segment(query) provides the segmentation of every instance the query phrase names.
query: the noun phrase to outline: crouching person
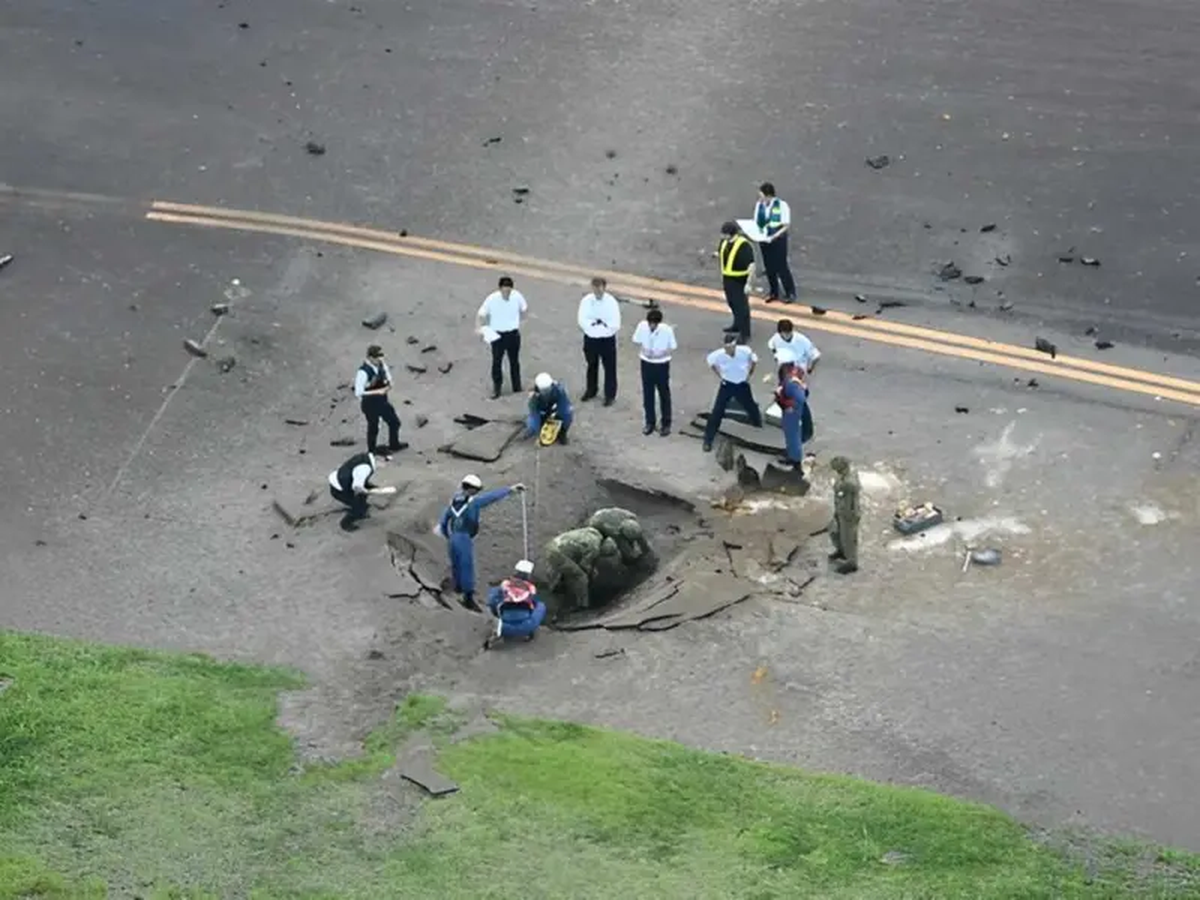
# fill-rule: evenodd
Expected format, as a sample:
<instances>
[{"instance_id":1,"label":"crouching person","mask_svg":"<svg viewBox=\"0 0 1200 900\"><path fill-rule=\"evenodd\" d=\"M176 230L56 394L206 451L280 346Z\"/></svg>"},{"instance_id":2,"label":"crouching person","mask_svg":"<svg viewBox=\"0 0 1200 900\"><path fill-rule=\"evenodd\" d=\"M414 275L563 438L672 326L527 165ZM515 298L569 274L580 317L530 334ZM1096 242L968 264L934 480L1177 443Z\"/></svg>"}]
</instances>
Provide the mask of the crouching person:
<instances>
[{"instance_id":1,"label":"crouching person","mask_svg":"<svg viewBox=\"0 0 1200 900\"><path fill-rule=\"evenodd\" d=\"M520 637L531 641L546 617L546 607L537 594L537 588L532 581L533 563L528 560L521 560L514 566L514 574L489 591L487 603L489 609L496 618L495 633L485 642L484 649L490 648L506 637Z\"/></svg>"},{"instance_id":2,"label":"crouching person","mask_svg":"<svg viewBox=\"0 0 1200 900\"><path fill-rule=\"evenodd\" d=\"M550 420L557 420L559 424L557 436L557 443L566 445L569 441L568 435L573 419L573 409L565 388L561 383L556 381L546 372L537 375L535 381L535 390L530 394L525 437L538 437L543 426Z\"/></svg>"}]
</instances>

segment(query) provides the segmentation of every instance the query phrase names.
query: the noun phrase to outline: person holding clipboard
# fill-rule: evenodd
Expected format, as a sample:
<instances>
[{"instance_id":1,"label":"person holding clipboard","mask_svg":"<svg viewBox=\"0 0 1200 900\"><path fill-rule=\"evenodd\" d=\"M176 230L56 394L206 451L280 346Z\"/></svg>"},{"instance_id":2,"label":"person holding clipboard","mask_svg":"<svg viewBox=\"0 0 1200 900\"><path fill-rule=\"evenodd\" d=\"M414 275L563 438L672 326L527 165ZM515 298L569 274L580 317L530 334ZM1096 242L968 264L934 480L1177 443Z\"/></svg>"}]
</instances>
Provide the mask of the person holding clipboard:
<instances>
[{"instance_id":1,"label":"person holding clipboard","mask_svg":"<svg viewBox=\"0 0 1200 900\"><path fill-rule=\"evenodd\" d=\"M781 298L780 291L782 287L784 303L796 302L796 287L788 262L788 233L790 226L790 208L788 204L776 196L774 184L765 181L760 187L759 199L755 208L754 222L758 231L758 239L768 280L770 293L766 302L778 302Z\"/></svg>"}]
</instances>

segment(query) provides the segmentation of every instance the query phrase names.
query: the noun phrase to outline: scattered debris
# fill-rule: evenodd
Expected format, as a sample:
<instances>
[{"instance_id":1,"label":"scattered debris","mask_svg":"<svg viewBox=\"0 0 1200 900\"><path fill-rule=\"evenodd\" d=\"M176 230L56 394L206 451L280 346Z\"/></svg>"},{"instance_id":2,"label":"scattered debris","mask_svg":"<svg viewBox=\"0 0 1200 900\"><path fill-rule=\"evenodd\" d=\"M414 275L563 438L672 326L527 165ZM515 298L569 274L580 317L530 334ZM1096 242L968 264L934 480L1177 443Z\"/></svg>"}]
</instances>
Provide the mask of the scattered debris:
<instances>
[{"instance_id":1,"label":"scattered debris","mask_svg":"<svg viewBox=\"0 0 1200 900\"><path fill-rule=\"evenodd\" d=\"M878 312L886 309L903 307L908 306L906 302L898 300L881 300L878 305Z\"/></svg>"},{"instance_id":2,"label":"scattered debris","mask_svg":"<svg viewBox=\"0 0 1200 900\"><path fill-rule=\"evenodd\" d=\"M1014 308L1014 304L1010 301L1004 301L999 304L998 309L1004 312L1010 311Z\"/></svg>"},{"instance_id":3,"label":"scattered debris","mask_svg":"<svg viewBox=\"0 0 1200 900\"><path fill-rule=\"evenodd\" d=\"M326 147L322 144L310 140L305 145L305 149L310 155L319 156L326 154Z\"/></svg>"},{"instance_id":4,"label":"scattered debris","mask_svg":"<svg viewBox=\"0 0 1200 900\"><path fill-rule=\"evenodd\" d=\"M520 186L512 187L512 194L519 196L524 196L529 194L531 189L528 186L522 185Z\"/></svg>"},{"instance_id":5,"label":"scattered debris","mask_svg":"<svg viewBox=\"0 0 1200 900\"><path fill-rule=\"evenodd\" d=\"M937 274L941 281L951 281L960 278L963 274L961 269L952 261L950 261L941 266Z\"/></svg>"},{"instance_id":6,"label":"scattered debris","mask_svg":"<svg viewBox=\"0 0 1200 900\"><path fill-rule=\"evenodd\" d=\"M964 277L964 282L969 285L977 285L984 282L984 277L977 275L969 275Z\"/></svg>"},{"instance_id":7,"label":"scattered debris","mask_svg":"<svg viewBox=\"0 0 1200 900\"><path fill-rule=\"evenodd\" d=\"M399 773L402 778L422 788L432 796L440 796L457 792L459 789L457 784L436 772L428 761L423 759L410 761L401 768Z\"/></svg>"},{"instance_id":8,"label":"scattered debris","mask_svg":"<svg viewBox=\"0 0 1200 900\"><path fill-rule=\"evenodd\" d=\"M1050 355L1052 359L1056 358L1057 352L1057 348L1055 344L1041 337L1036 337L1035 342L1034 349Z\"/></svg>"},{"instance_id":9,"label":"scattered debris","mask_svg":"<svg viewBox=\"0 0 1200 900\"><path fill-rule=\"evenodd\" d=\"M408 233L407 229L401 229L398 233L401 238L403 238L407 237L409 233Z\"/></svg>"},{"instance_id":10,"label":"scattered debris","mask_svg":"<svg viewBox=\"0 0 1200 900\"><path fill-rule=\"evenodd\" d=\"M1060 254L1058 257L1058 262L1065 264L1073 263L1075 260L1073 253L1069 252L1064 254Z\"/></svg>"},{"instance_id":11,"label":"scattered debris","mask_svg":"<svg viewBox=\"0 0 1200 900\"><path fill-rule=\"evenodd\" d=\"M416 427L419 429L424 427L428 424L429 420L427 416L423 415L418 415L415 420Z\"/></svg>"},{"instance_id":12,"label":"scattered debris","mask_svg":"<svg viewBox=\"0 0 1200 900\"><path fill-rule=\"evenodd\" d=\"M970 561L978 565L991 566L999 565L1002 559L1002 554L1000 550L995 548L987 548L985 549L973 550L970 554Z\"/></svg>"},{"instance_id":13,"label":"scattered debris","mask_svg":"<svg viewBox=\"0 0 1200 900\"><path fill-rule=\"evenodd\" d=\"M238 25L239 28L245 30L250 28L249 22L240 22Z\"/></svg>"},{"instance_id":14,"label":"scattered debris","mask_svg":"<svg viewBox=\"0 0 1200 900\"><path fill-rule=\"evenodd\" d=\"M624 648L617 648L602 651L593 655L595 659L604 659L624 656L625 652Z\"/></svg>"},{"instance_id":15,"label":"scattered debris","mask_svg":"<svg viewBox=\"0 0 1200 900\"><path fill-rule=\"evenodd\" d=\"M408 363L405 368L410 372L416 374L421 374L427 372L427 367L423 365Z\"/></svg>"},{"instance_id":16,"label":"scattered debris","mask_svg":"<svg viewBox=\"0 0 1200 900\"><path fill-rule=\"evenodd\" d=\"M0 270L2 270L13 262L15 257L11 254L6 254L0 258Z\"/></svg>"},{"instance_id":17,"label":"scattered debris","mask_svg":"<svg viewBox=\"0 0 1200 900\"><path fill-rule=\"evenodd\" d=\"M618 154L615 149L609 149L605 151L605 157L610 160L616 158Z\"/></svg>"},{"instance_id":18,"label":"scattered debris","mask_svg":"<svg viewBox=\"0 0 1200 900\"><path fill-rule=\"evenodd\" d=\"M483 146L488 146L502 142L502 136L493 136L484 140Z\"/></svg>"},{"instance_id":19,"label":"scattered debris","mask_svg":"<svg viewBox=\"0 0 1200 900\"><path fill-rule=\"evenodd\" d=\"M284 420L286 424L296 426L307 426L310 420L297 418L285 418Z\"/></svg>"},{"instance_id":20,"label":"scattered debris","mask_svg":"<svg viewBox=\"0 0 1200 900\"><path fill-rule=\"evenodd\" d=\"M826 308L814 305L810 308L811 312L814 316L821 316L826 315L828 311Z\"/></svg>"},{"instance_id":21,"label":"scattered debris","mask_svg":"<svg viewBox=\"0 0 1200 900\"><path fill-rule=\"evenodd\" d=\"M421 342L418 337L410 335L406 339L406 343L410 345L415 345Z\"/></svg>"},{"instance_id":22,"label":"scattered debris","mask_svg":"<svg viewBox=\"0 0 1200 900\"><path fill-rule=\"evenodd\" d=\"M218 317L224 316L229 312L230 306L228 303L215 303L211 305L210 310L212 314Z\"/></svg>"},{"instance_id":23,"label":"scattered debris","mask_svg":"<svg viewBox=\"0 0 1200 900\"><path fill-rule=\"evenodd\" d=\"M423 354L432 352L436 352L438 349L437 345L432 344L422 348L420 352Z\"/></svg>"},{"instance_id":24,"label":"scattered debris","mask_svg":"<svg viewBox=\"0 0 1200 900\"><path fill-rule=\"evenodd\" d=\"M1090 267L1100 267L1101 264L1099 258L1089 257L1081 257L1080 262L1082 265Z\"/></svg>"},{"instance_id":25,"label":"scattered debris","mask_svg":"<svg viewBox=\"0 0 1200 900\"><path fill-rule=\"evenodd\" d=\"M1039 381L1035 378L1031 378L1027 381L1026 385L1028 388L1035 389L1039 387Z\"/></svg>"},{"instance_id":26,"label":"scattered debris","mask_svg":"<svg viewBox=\"0 0 1200 900\"><path fill-rule=\"evenodd\" d=\"M1101 339L1095 341L1094 345L1097 350L1107 350L1112 348L1115 346L1112 341Z\"/></svg>"},{"instance_id":27,"label":"scattered debris","mask_svg":"<svg viewBox=\"0 0 1200 900\"><path fill-rule=\"evenodd\" d=\"M192 339L188 339L183 342L184 349L191 355L198 358L207 358L208 352L199 343Z\"/></svg>"},{"instance_id":28,"label":"scattered debris","mask_svg":"<svg viewBox=\"0 0 1200 900\"><path fill-rule=\"evenodd\" d=\"M39 547L43 547L47 546L47 542L42 539L37 539L34 541L34 545Z\"/></svg>"},{"instance_id":29,"label":"scattered debris","mask_svg":"<svg viewBox=\"0 0 1200 900\"><path fill-rule=\"evenodd\" d=\"M851 317L853 321L857 321L864 320L870 317L866 314L856 314Z\"/></svg>"},{"instance_id":30,"label":"scattered debris","mask_svg":"<svg viewBox=\"0 0 1200 900\"><path fill-rule=\"evenodd\" d=\"M970 411L968 407L964 406L955 406L955 412L959 414L966 414Z\"/></svg>"},{"instance_id":31,"label":"scattered debris","mask_svg":"<svg viewBox=\"0 0 1200 900\"><path fill-rule=\"evenodd\" d=\"M980 233L988 233L993 232L997 229L997 225L994 223L990 223L985 225L980 228Z\"/></svg>"},{"instance_id":32,"label":"scattered debris","mask_svg":"<svg viewBox=\"0 0 1200 900\"><path fill-rule=\"evenodd\" d=\"M217 366L220 372L224 374L230 372L235 367L237 362L236 357L229 355L231 356L224 357L217 361Z\"/></svg>"},{"instance_id":33,"label":"scattered debris","mask_svg":"<svg viewBox=\"0 0 1200 900\"><path fill-rule=\"evenodd\" d=\"M1011 264L1011 254L1006 254L1003 256L998 256L993 259L999 266L1006 267Z\"/></svg>"},{"instance_id":34,"label":"scattered debris","mask_svg":"<svg viewBox=\"0 0 1200 900\"><path fill-rule=\"evenodd\" d=\"M453 362L449 361L445 363L438 366L438 371L443 374L447 374L451 371L453 367Z\"/></svg>"},{"instance_id":35,"label":"scattered debris","mask_svg":"<svg viewBox=\"0 0 1200 900\"><path fill-rule=\"evenodd\" d=\"M339 447L346 447L355 446L358 442L356 438L343 436L341 437L335 438L330 441L330 446Z\"/></svg>"},{"instance_id":36,"label":"scattered debris","mask_svg":"<svg viewBox=\"0 0 1200 900\"><path fill-rule=\"evenodd\" d=\"M385 656L383 652L376 649L372 649L367 654L367 659L369 660L376 661L385 659Z\"/></svg>"},{"instance_id":37,"label":"scattered debris","mask_svg":"<svg viewBox=\"0 0 1200 900\"><path fill-rule=\"evenodd\" d=\"M1089 326L1085 331L1085 336L1094 336L1098 334L1098 328L1095 326Z\"/></svg>"},{"instance_id":38,"label":"scattered debris","mask_svg":"<svg viewBox=\"0 0 1200 900\"><path fill-rule=\"evenodd\" d=\"M861 294L855 294L854 297L855 300L860 303L866 303L868 299L866 295L859 293Z\"/></svg>"},{"instance_id":39,"label":"scattered debris","mask_svg":"<svg viewBox=\"0 0 1200 900\"><path fill-rule=\"evenodd\" d=\"M370 317L362 320L362 325L367 328L373 330L377 330L387 322L388 316L386 312L380 312Z\"/></svg>"},{"instance_id":40,"label":"scattered debris","mask_svg":"<svg viewBox=\"0 0 1200 900\"><path fill-rule=\"evenodd\" d=\"M891 161L889 156L885 154L869 158L866 159L866 165L873 169L878 170L887 167Z\"/></svg>"},{"instance_id":41,"label":"scattered debris","mask_svg":"<svg viewBox=\"0 0 1200 900\"><path fill-rule=\"evenodd\" d=\"M678 174L678 168L673 164L671 164L666 167L665 171L667 175L671 175L673 176Z\"/></svg>"}]
</instances>

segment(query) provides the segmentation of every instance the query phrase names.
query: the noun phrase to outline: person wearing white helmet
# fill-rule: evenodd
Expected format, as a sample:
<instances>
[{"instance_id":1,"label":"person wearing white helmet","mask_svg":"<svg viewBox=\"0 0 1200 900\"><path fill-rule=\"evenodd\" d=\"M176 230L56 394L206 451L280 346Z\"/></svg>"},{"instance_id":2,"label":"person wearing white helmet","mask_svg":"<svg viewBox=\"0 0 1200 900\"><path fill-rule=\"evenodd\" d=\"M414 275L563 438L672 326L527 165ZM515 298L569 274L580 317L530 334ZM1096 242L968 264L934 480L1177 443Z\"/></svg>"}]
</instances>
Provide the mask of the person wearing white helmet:
<instances>
[{"instance_id":1,"label":"person wearing white helmet","mask_svg":"<svg viewBox=\"0 0 1200 900\"><path fill-rule=\"evenodd\" d=\"M448 554L455 591L461 595L461 602L464 607L477 612L482 611L474 599L475 588L474 539L478 534L482 509L517 492L524 492L525 486L519 483L510 486L483 492L481 479L472 473L462 479L459 491L455 493L440 519L437 531L447 539Z\"/></svg>"},{"instance_id":2,"label":"person wearing white helmet","mask_svg":"<svg viewBox=\"0 0 1200 900\"><path fill-rule=\"evenodd\" d=\"M558 434L558 443L569 444L568 433L573 420L573 410L567 391L561 382L556 382L548 372L540 372L535 379L535 390L530 393L525 437L528 438L537 435L547 420L553 418L558 420L561 424Z\"/></svg>"},{"instance_id":3,"label":"person wearing white helmet","mask_svg":"<svg viewBox=\"0 0 1200 900\"><path fill-rule=\"evenodd\" d=\"M530 560L522 559L515 564L513 575L489 590L487 607L496 618L495 633L483 644L486 650L494 643L508 637L522 637L527 641L532 639L544 621L546 614L545 604L538 596L536 586L532 580L534 565Z\"/></svg>"}]
</instances>

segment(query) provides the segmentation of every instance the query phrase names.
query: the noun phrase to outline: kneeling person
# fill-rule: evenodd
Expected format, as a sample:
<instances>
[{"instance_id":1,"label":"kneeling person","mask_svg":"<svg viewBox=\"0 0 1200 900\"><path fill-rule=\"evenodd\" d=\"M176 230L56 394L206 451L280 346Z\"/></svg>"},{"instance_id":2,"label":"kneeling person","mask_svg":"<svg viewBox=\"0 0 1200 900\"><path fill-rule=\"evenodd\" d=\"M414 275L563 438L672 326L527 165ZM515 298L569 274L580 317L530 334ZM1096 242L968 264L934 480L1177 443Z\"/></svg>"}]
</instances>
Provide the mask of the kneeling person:
<instances>
[{"instance_id":1,"label":"kneeling person","mask_svg":"<svg viewBox=\"0 0 1200 900\"><path fill-rule=\"evenodd\" d=\"M370 482L376 473L379 462L373 452L357 453L328 475L328 481L332 498L348 508L341 522L341 529L352 532L358 528L358 522L369 515L368 498L371 493L380 493L386 491Z\"/></svg>"},{"instance_id":2,"label":"kneeling person","mask_svg":"<svg viewBox=\"0 0 1200 900\"><path fill-rule=\"evenodd\" d=\"M569 397L563 385L552 378L548 373L542 372L535 377L535 389L530 395L525 438L537 436L544 424L553 419L560 421L557 442L566 445L568 441L568 432L573 420L573 412Z\"/></svg>"},{"instance_id":3,"label":"kneeling person","mask_svg":"<svg viewBox=\"0 0 1200 900\"><path fill-rule=\"evenodd\" d=\"M514 574L489 591L487 606L496 618L496 632L488 640L485 647L506 637L522 637L527 641L532 639L546 616L546 607L538 597L536 585L530 580L533 570L533 562L521 559L514 567Z\"/></svg>"}]
</instances>

